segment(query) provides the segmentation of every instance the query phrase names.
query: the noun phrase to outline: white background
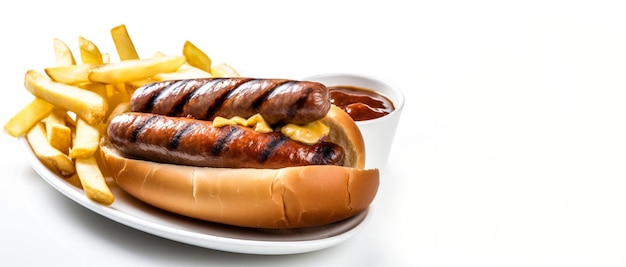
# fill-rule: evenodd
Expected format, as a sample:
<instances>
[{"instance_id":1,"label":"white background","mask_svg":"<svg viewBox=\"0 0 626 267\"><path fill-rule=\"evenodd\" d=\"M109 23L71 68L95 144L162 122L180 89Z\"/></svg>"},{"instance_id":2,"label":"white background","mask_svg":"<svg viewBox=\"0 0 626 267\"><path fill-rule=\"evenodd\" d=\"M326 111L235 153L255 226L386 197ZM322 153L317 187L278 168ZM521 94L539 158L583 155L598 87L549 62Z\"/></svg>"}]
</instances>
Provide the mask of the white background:
<instances>
[{"instance_id":1,"label":"white background","mask_svg":"<svg viewBox=\"0 0 626 267\"><path fill-rule=\"evenodd\" d=\"M195 247L152 236L106 219L76 204L49 186L32 170L14 138L2 133L0 196L0 264L4 266L115 266L444 266L626 266L626 46L626 10L619 1L249 1L176 1L5 1L0 4L0 73L2 89L0 120L3 124L32 97L23 87L24 71L53 66L52 38L60 38L75 48L78 35L94 41L104 52L115 53L108 30L125 23L141 56L146 57L157 51L179 55L184 41L191 40L218 62L226 62L248 76L299 78L326 72L349 72L380 77L404 90L407 100L390 159L389 171L383 173L373 219L360 235L332 248L300 255L278 256L258 256L234 254Z\"/></svg>"}]
</instances>

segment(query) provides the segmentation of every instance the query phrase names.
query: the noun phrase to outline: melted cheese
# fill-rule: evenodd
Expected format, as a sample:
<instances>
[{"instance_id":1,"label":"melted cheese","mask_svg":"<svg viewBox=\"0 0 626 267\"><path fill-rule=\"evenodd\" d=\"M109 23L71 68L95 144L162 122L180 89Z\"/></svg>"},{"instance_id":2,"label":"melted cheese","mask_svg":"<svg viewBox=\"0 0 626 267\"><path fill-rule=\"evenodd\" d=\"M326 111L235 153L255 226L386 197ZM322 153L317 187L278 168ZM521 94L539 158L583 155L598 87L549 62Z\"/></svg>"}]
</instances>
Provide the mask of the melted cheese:
<instances>
[{"instance_id":1,"label":"melted cheese","mask_svg":"<svg viewBox=\"0 0 626 267\"><path fill-rule=\"evenodd\" d=\"M281 133L293 140L308 144L315 144L326 138L330 131L329 127L324 124L320 121L315 121L305 125L287 124L279 129ZM259 113L247 119L237 116L229 119L222 117L216 117L213 121L213 127L221 127L227 125L237 125L254 128L255 131L263 133L268 133L274 131Z\"/></svg>"},{"instance_id":2,"label":"melted cheese","mask_svg":"<svg viewBox=\"0 0 626 267\"><path fill-rule=\"evenodd\" d=\"M304 125L288 124L281 128L281 133L290 138L307 144L314 144L319 142L329 135L330 128L318 120Z\"/></svg>"},{"instance_id":3,"label":"melted cheese","mask_svg":"<svg viewBox=\"0 0 626 267\"><path fill-rule=\"evenodd\" d=\"M222 117L215 117L212 123L214 127L221 127L227 125L239 125L254 128L255 131L265 133L272 132L273 130L267 123L259 113L247 119L239 116L236 116L229 119Z\"/></svg>"},{"instance_id":4,"label":"melted cheese","mask_svg":"<svg viewBox=\"0 0 626 267\"><path fill-rule=\"evenodd\" d=\"M246 121L246 125L244 126L253 127L257 132L268 133L273 131L273 130L267 123L264 119L260 114L256 114L251 117L247 120Z\"/></svg>"}]
</instances>

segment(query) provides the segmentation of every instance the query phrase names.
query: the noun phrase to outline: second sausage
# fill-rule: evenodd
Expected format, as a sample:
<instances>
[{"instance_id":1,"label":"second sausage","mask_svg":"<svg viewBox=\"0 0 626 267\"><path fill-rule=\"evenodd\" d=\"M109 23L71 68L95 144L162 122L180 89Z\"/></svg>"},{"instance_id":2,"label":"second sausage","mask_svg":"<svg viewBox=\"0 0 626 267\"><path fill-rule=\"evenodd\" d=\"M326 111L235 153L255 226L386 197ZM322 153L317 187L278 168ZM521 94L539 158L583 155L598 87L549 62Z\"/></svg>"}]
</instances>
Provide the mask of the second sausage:
<instances>
[{"instance_id":1,"label":"second sausage","mask_svg":"<svg viewBox=\"0 0 626 267\"><path fill-rule=\"evenodd\" d=\"M211 120L217 116L229 118L239 116L246 118L259 113L271 125L279 125L288 123L305 124L323 118L330 109L330 92L322 83L290 80L284 79L262 79L235 77L233 78L211 78L165 81L151 84L138 88L133 94L131 100L131 111L182 117L191 117L201 120Z\"/></svg>"}]
</instances>

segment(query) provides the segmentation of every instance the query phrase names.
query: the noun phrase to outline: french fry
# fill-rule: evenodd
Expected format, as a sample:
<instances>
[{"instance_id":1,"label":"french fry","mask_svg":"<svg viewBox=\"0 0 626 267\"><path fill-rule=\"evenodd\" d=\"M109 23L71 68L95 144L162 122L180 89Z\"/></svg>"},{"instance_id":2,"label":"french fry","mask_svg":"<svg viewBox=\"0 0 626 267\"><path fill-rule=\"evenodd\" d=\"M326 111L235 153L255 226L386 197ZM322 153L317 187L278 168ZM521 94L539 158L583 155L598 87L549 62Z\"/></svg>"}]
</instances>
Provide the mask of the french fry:
<instances>
[{"instance_id":1,"label":"french fry","mask_svg":"<svg viewBox=\"0 0 626 267\"><path fill-rule=\"evenodd\" d=\"M73 54L67 44L57 38L53 39L54 51L58 68L53 67L44 69L47 74L52 79L56 81L71 84L75 84L88 81L87 75L89 71L89 66L74 66L76 63Z\"/></svg>"},{"instance_id":2,"label":"french fry","mask_svg":"<svg viewBox=\"0 0 626 267\"><path fill-rule=\"evenodd\" d=\"M123 91L127 92L127 89L126 84L107 84L107 90L109 93L109 95L111 95L118 92L123 92Z\"/></svg>"},{"instance_id":3,"label":"french fry","mask_svg":"<svg viewBox=\"0 0 626 267\"><path fill-rule=\"evenodd\" d=\"M72 137L72 130L66 124L66 111L60 108L54 107L48 116L45 120L46 132L47 138L50 145L65 154L68 154L71 143Z\"/></svg>"},{"instance_id":4,"label":"french fry","mask_svg":"<svg viewBox=\"0 0 626 267\"><path fill-rule=\"evenodd\" d=\"M39 98L35 98L11 118L9 120L4 126L4 130L10 135L14 137L24 136L29 130L43 119L46 118L51 111L55 106L44 100Z\"/></svg>"},{"instance_id":5,"label":"french fry","mask_svg":"<svg viewBox=\"0 0 626 267\"><path fill-rule=\"evenodd\" d=\"M201 78L208 78L213 76L210 73L200 68L193 66L187 62L185 62L174 72L162 73L158 73L150 78L154 81L174 80L178 79ZM163 57L167 55L159 51L154 53L153 57Z\"/></svg>"},{"instance_id":6,"label":"french fry","mask_svg":"<svg viewBox=\"0 0 626 267\"><path fill-rule=\"evenodd\" d=\"M87 197L94 201L104 205L111 205L115 199L99 167L96 158L92 156L91 157L81 158L77 158L75 163L76 167L76 172L81 183L83 189Z\"/></svg>"},{"instance_id":7,"label":"french fry","mask_svg":"<svg viewBox=\"0 0 626 267\"><path fill-rule=\"evenodd\" d=\"M82 119L78 118L76 122L76 126L75 135L72 148L69 154L70 158L83 158L92 156L97 150L99 145L100 133L100 126L98 125L92 126Z\"/></svg>"},{"instance_id":8,"label":"french fry","mask_svg":"<svg viewBox=\"0 0 626 267\"><path fill-rule=\"evenodd\" d=\"M204 52L192 43L190 41L186 41L183 46L183 52L182 52L185 57L187 62L192 66L196 67L209 73L211 73L212 61Z\"/></svg>"},{"instance_id":9,"label":"french fry","mask_svg":"<svg viewBox=\"0 0 626 267\"><path fill-rule=\"evenodd\" d=\"M161 57L154 57L145 59L129 60L113 63L105 64L92 68L88 79L93 82L110 84L125 83L145 79L153 76L159 73L166 72L175 72L185 61L185 56L165 56Z\"/></svg>"},{"instance_id":10,"label":"french fry","mask_svg":"<svg viewBox=\"0 0 626 267\"><path fill-rule=\"evenodd\" d=\"M114 108L111 113L111 114L105 124L108 125L110 119L125 112L128 112L130 109L130 103L128 102L123 102L125 103L121 103Z\"/></svg>"},{"instance_id":11,"label":"french fry","mask_svg":"<svg viewBox=\"0 0 626 267\"><path fill-rule=\"evenodd\" d=\"M82 189L82 186L79 179L77 174L76 173L71 176L67 178L64 180L73 186L77 188Z\"/></svg>"},{"instance_id":12,"label":"french fry","mask_svg":"<svg viewBox=\"0 0 626 267\"><path fill-rule=\"evenodd\" d=\"M82 83L89 82L89 74L92 67L95 67L91 64L82 64L80 65L71 65L50 67L44 69L44 72L54 81L66 84L70 84L73 85Z\"/></svg>"},{"instance_id":13,"label":"french fry","mask_svg":"<svg viewBox=\"0 0 626 267\"><path fill-rule=\"evenodd\" d=\"M56 60L57 65L60 66L74 65L77 63L76 62L71 51L67 45L67 44L62 41L59 39L55 38L54 40L53 38L53 43Z\"/></svg>"},{"instance_id":14,"label":"french fry","mask_svg":"<svg viewBox=\"0 0 626 267\"><path fill-rule=\"evenodd\" d=\"M64 177L68 177L75 173L76 170L73 161L65 154L50 145L47 139L44 125L41 123L37 123L26 135L28 141L34 153L44 165Z\"/></svg>"},{"instance_id":15,"label":"french fry","mask_svg":"<svg viewBox=\"0 0 626 267\"><path fill-rule=\"evenodd\" d=\"M95 93L78 87L55 82L38 72L33 70L27 70L25 77L25 88L37 97L47 101L56 106L75 113L80 117L84 119L90 124L94 124L103 120L106 112L106 102L101 96Z\"/></svg>"},{"instance_id":16,"label":"french fry","mask_svg":"<svg viewBox=\"0 0 626 267\"><path fill-rule=\"evenodd\" d=\"M106 85L102 84L88 83L84 83L86 84L81 84L79 87L86 90L93 92L99 95L105 99L105 102L108 101L108 91ZM108 103L105 103L106 109L108 109Z\"/></svg>"},{"instance_id":17,"label":"french fry","mask_svg":"<svg viewBox=\"0 0 626 267\"><path fill-rule=\"evenodd\" d=\"M79 38L79 42L80 52L81 58L84 64L103 64L103 56L98 47L92 42L84 38ZM107 92L106 85L103 84L87 83L79 87L89 90L98 94L106 100L108 95Z\"/></svg>"},{"instance_id":18,"label":"french fry","mask_svg":"<svg viewBox=\"0 0 626 267\"><path fill-rule=\"evenodd\" d=\"M132 91L140 87L157 81L151 78L145 78L143 79L137 80L126 83L131 91Z\"/></svg>"},{"instance_id":19,"label":"french fry","mask_svg":"<svg viewBox=\"0 0 626 267\"><path fill-rule=\"evenodd\" d=\"M126 85L122 84L118 84L117 86L108 85L107 87L108 111L105 118L109 118L113 114L114 108L121 104L130 102L131 95L126 88Z\"/></svg>"},{"instance_id":20,"label":"french fry","mask_svg":"<svg viewBox=\"0 0 626 267\"><path fill-rule=\"evenodd\" d=\"M240 75L234 68L229 65L225 63L222 63L215 66L211 69L211 74L215 76L216 77L239 77Z\"/></svg>"},{"instance_id":21,"label":"french fry","mask_svg":"<svg viewBox=\"0 0 626 267\"><path fill-rule=\"evenodd\" d=\"M134 44L131 39L124 24L111 28L111 35L118 54L121 61L139 59L139 57L136 51Z\"/></svg>"},{"instance_id":22,"label":"french fry","mask_svg":"<svg viewBox=\"0 0 626 267\"><path fill-rule=\"evenodd\" d=\"M98 47L91 41L83 37L79 36L78 38L78 42L81 59L84 64L102 64L103 62L101 53Z\"/></svg>"},{"instance_id":23,"label":"french fry","mask_svg":"<svg viewBox=\"0 0 626 267\"><path fill-rule=\"evenodd\" d=\"M151 77L155 81L176 80L180 79L203 78L208 78L213 76L205 71L187 64L183 64L177 71L168 73L159 73Z\"/></svg>"},{"instance_id":24,"label":"french fry","mask_svg":"<svg viewBox=\"0 0 626 267\"><path fill-rule=\"evenodd\" d=\"M71 120L68 120L68 115L67 111L55 106L45 120L46 133L49 144L68 156L72 140L72 129L66 124ZM56 60L58 66L72 66L76 64L73 54L66 43L56 38L53 41ZM87 78L85 74L83 79ZM48 74L51 78L53 75Z\"/></svg>"}]
</instances>

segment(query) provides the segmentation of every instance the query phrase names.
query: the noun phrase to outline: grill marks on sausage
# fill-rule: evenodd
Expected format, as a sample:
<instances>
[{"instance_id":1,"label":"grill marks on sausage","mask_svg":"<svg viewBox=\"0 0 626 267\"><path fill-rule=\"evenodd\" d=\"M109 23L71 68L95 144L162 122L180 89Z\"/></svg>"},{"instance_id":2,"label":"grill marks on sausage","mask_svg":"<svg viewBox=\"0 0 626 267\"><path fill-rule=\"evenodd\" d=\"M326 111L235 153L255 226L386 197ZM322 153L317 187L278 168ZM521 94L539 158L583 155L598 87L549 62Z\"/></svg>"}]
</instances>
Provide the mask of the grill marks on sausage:
<instances>
[{"instance_id":1,"label":"grill marks on sausage","mask_svg":"<svg viewBox=\"0 0 626 267\"><path fill-rule=\"evenodd\" d=\"M154 105L160 94L162 94L164 90L161 90L170 86L174 81L165 81L163 82L155 83L144 86L142 92L143 97L141 102L135 101L134 100L132 109L139 112L150 113Z\"/></svg>"},{"instance_id":2,"label":"grill marks on sausage","mask_svg":"<svg viewBox=\"0 0 626 267\"><path fill-rule=\"evenodd\" d=\"M232 126L224 126L229 128L228 129L227 131L222 131L226 134L224 134L215 141L210 150L212 155L215 156L219 156L222 152L232 140L235 140L238 136L242 134L242 132L238 127Z\"/></svg>"},{"instance_id":3,"label":"grill marks on sausage","mask_svg":"<svg viewBox=\"0 0 626 267\"><path fill-rule=\"evenodd\" d=\"M130 142L134 143L138 141L139 136L144 130L149 128L151 123L153 123L157 118L156 116L152 116L146 120L143 120L138 123L135 127L129 129L132 129L132 132L130 138L129 137Z\"/></svg>"},{"instance_id":4,"label":"grill marks on sausage","mask_svg":"<svg viewBox=\"0 0 626 267\"><path fill-rule=\"evenodd\" d=\"M267 87L264 92L264 93L260 95L255 99L252 102L251 108L255 111L253 112L258 112L264 103L268 101L272 95L272 94L275 90L281 86L289 85L295 83L292 81L280 81L282 82L273 83L271 87Z\"/></svg>"},{"instance_id":5,"label":"grill marks on sausage","mask_svg":"<svg viewBox=\"0 0 626 267\"><path fill-rule=\"evenodd\" d=\"M169 142L167 148L170 150L176 150L178 147L182 138L187 134L193 131L199 125L196 123L189 123L184 127L176 132Z\"/></svg>"},{"instance_id":6,"label":"grill marks on sausage","mask_svg":"<svg viewBox=\"0 0 626 267\"><path fill-rule=\"evenodd\" d=\"M180 116L182 113L185 106L189 101L190 99L198 89L202 87L202 83L192 83L181 81L178 82L188 85L188 89L179 100L173 107L169 113L173 115ZM161 94L164 94L165 90L163 90ZM220 80L215 80L218 81Z\"/></svg>"},{"instance_id":7,"label":"grill marks on sausage","mask_svg":"<svg viewBox=\"0 0 626 267\"><path fill-rule=\"evenodd\" d=\"M203 86L203 90L195 95L200 96L210 94L215 94L214 101L207 101L208 103L207 108L204 112L200 113L199 120L204 118L208 119L212 119L217 112L217 111L221 109L225 101L232 96L234 91L242 84L246 84L247 80L241 80L235 83L221 79L217 82L210 82Z\"/></svg>"},{"instance_id":8,"label":"grill marks on sausage","mask_svg":"<svg viewBox=\"0 0 626 267\"><path fill-rule=\"evenodd\" d=\"M287 121L283 121L280 123L286 123L290 120L294 118L298 110L302 108L305 104L313 90L312 88L306 88L304 91L297 100L294 105L291 106L288 110L286 114L287 114Z\"/></svg>"},{"instance_id":9,"label":"grill marks on sausage","mask_svg":"<svg viewBox=\"0 0 626 267\"><path fill-rule=\"evenodd\" d=\"M265 163L268 159L272 153L274 151L287 140L287 137L286 137L282 135L279 135L274 138L268 142L264 149L263 148L259 154L258 159L259 164L260 163Z\"/></svg>"},{"instance_id":10,"label":"grill marks on sausage","mask_svg":"<svg viewBox=\"0 0 626 267\"><path fill-rule=\"evenodd\" d=\"M228 144L242 134L243 131L239 127L233 126L224 126L224 127L216 131L216 137L209 150L213 156L219 156ZM183 127L176 129L174 133L167 144L167 149L171 151L176 151L181 141L188 135L192 135L196 133L197 128L202 127L202 123L189 120L188 123L182 124ZM157 115L147 115L147 119L137 120L136 127L132 127L132 134L130 140L133 143L137 143L140 136L144 129L148 129L153 124L163 123L158 121L160 118L163 122L164 117ZM271 150L267 152L271 154Z\"/></svg>"},{"instance_id":11,"label":"grill marks on sausage","mask_svg":"<svg viewBox=\"0 0 626 267\"><path fill-rule=\"evenodd\" d=\"M284 124L290 122L298 124L304 124L322 118L330 108L330 95L328 89L320 83L279 79L261 79L237 77L232 78L209 78L159 82L138 88L134 93L131 99L131 111L181 117L190 117L201 120L211 120L217 116L229 118L235 116L249 117L260 112L270 125Z\"/></svg>"},{"instance_id":12,"label":"grill marks on sausage","mask_svg":"<svg viewBox=\"0 0 626 267\"><path fill-rule=\"evenodd\" d=\"M198 166L236 168L280 168L292 166L315 165L343 165L344 159L344 150L338 145L326 142L322 142L314 145L307 145L294 141L279 133L259 133L250 128L241 126L234 126L213 127L212 123L188 118L174 117L145 113L129 112L114 117L110 122L107 129L107 134L112 145L127 156L161 162Z\"/></svg>"}]
</instances>

